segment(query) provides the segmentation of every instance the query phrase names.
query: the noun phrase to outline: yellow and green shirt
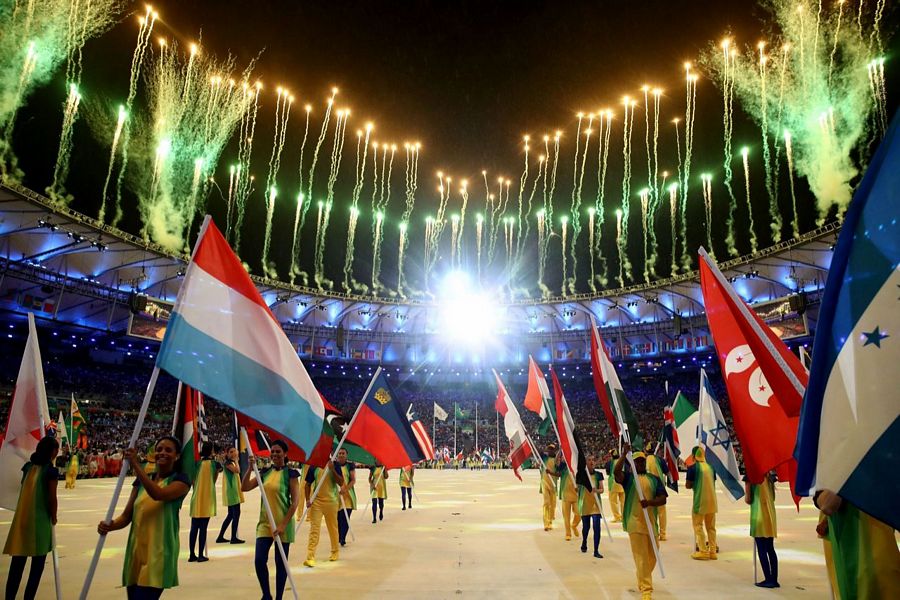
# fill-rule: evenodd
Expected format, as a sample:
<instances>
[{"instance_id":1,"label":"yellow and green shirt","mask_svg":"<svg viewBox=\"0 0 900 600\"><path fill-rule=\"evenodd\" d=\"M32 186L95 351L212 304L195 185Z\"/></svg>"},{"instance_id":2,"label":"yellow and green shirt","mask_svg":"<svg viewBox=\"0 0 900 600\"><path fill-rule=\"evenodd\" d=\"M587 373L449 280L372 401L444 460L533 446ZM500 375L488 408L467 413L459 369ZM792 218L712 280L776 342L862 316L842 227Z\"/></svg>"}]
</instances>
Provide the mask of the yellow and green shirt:
<instances>
[{"instance_id":1,"label":"yellow and green shirt","mask_svg":"<svg viewBox=\"0 0 900 600\"><path fill-rule=\"evenodd\" d=\"M771 478L767 477L759 484L750 484L751 500L750 535L754 537L773 538L777 537L777 524L775 506L775 492L774 483Z\"/></svg>"},{"instance_id":2,"label":"yellow and green shirt","mask_svg":"<svg viewBox=\"0 0 900 600\"><path fill-rule=\"evenodd\" d=\"M828 534L839 593L835 595L842 599L861 599L900 598L900 556L893 528L861 511L850 503L844 502L840 509L828 519Z\"/></svg>"},{"instance_id":3,"label":"yellow and green shirt","mask_svg":"<svg viewBox=\"0 0 900 600\"><path fill-rule=\"evenodd\" d=\"M695 514L705 515L717 512L717 502L715 490L715 472L711 466L707 463L702 461L696 461L687 469L686 476L686 481L692 482L693 500L692 512Z\"/></svg>"},{"instance_id":4,"label":"yellow and green shirt","mask_svg":"<svg viewBox=\"0 0 900 600\"><path fill-rule=\"evenodd\" d=\"M216 516L216 499L215 482L218 471L218 465L213 459L203 459L196 465L190 507L190 517L195 518L207 518Z\"/></svg>"},{"instance_id":5,"label":"yellow and green shirt","mask_svg":"<svg viewBox=\"0 0 900 600\"><path fill-rule=\"evenodd\" d=\"M129 533L123 567L122 586L142 586L160 588L170 588L178 585L177 564L179 549L179 512L183 502L184 496L168 501L157 501L149 496L137 478L133 485L138 491L133 507L131 527ZM182 473L173 473L163 480L156 482L163 488L177 481L189 486L190 482L188 476Z\"/></svg>"},{"instance_id":6,"label":"yellow and green shirt","mask_svg":"<svg viewBox=\"0 0 900 600\"><path fill-rule=\"evenodd\" d=\"M387 486L385 480L385 470L383 466L375 466L370 468L370 476L375 488L372 488L370 494L372 499L373 498L387 499Z\"/></svg>"},{"instance_id":7,"label":"yellow and green shirt","mask_svg":"<svg viewBox=\"0 0 900 600\"><path fill-rule=\"evenodd\" d=\"M344 483L347 487L347 491L342 494L345 507L350 510L354 510L357 509L357 500L354 487L350 485L351 483L351 475L355 470L355 465L352 463L343 463L345 464L336 463L339 468L340 468Z\"/></svg>"},{"instance_id":8,"label":"yellow and green shirt","mask_svg":"<svg viewBox=\"0 0 900 600\"><path fill-rule=\"evenodd\" d=\"M322 484L313 502L325 504L339 504L339 488L332 468L311 467L307 472L305 480L310 485L314 491L324 476L325 480Z\"/></svg>"},{"instance_id":9,"label":"yellow and green shirt","mask_svg":"<svg viewBox=\"0 0 900 600\"><path fill-rule=\"evenodd\" d=\"M277 468L273 466L263 469L260 473L261 481L260 486L265 493L271 508L275 522L279 524L286 516L291 506L290 480L299 478L300 474L296 469L285 467ZM256 532L256 538L274 537L264 505L261 500L259 519ZM285 530L282 536L282 542L290 543L294 541L295 532L293 525L296 515L292 515L289 525Z\"/></svg>"},{"instance_id":10,"label":"yellow and green shirt","mask_svg":"<svg viewBox=\"0 0 900 600\"><path fill-rule=\"evenodd\" d=\"M545 456L543 460L545 467L542 479L540 492L545 495L552 495L557 493L556 482L556 475L552 475L551 473L556 471L557 469L555 457Z\"/></svg>"},{"instance_id":11,"label":"yellow and green shirt","mask_svg":"<svg viewBox=\"0 0 900 600\"><path fill-rule=\"evenodd\" d=\"M585 486L579 485L577 487L578 510L580 515L585 516L602 514L601 513L595 494L599 494L600 487L604 479L604 475L598 470L594 470L590 474L591 483L593 487L593 491L588 490Z\"/></svg>"},{"instance_id":12,"label":"yellow and green shirt","mask_svg":"<svg viewBox=\"0 0 900 600\"><path fill-rule=\"evenodd\" d=\"M575 502L579 500L579 490L577 490L575 482L567 465L564 464L558 469L559 475L558 498L566 502Z\"/></svg>"},{"instance_id":13,"label":"yellow and green shirt","mask_svg":"<svg viewBox=\"0 0 900 600\"><path fill-rule=\"evenodd\" d=\"M656 476L648 473L634 477L632 473L626 471L623 486L625 493L623 512L623 525L626 532L640 534L649 535L648 530L635 483L638 481L644 498L649 500L661 495L667 496L663 482ZM648 507L647 511L655 530L657 526L657 507ZM659 533L654 530L654 536Z\"/></svg>"},{"instance_id":14,"label":"yellow and green shirt","mask_svg":"<svg viewBox=\"0 0 900 600\"><path fill-rule=\"evenodd\" d=\"M50 480L58 480L59 473L56 467L49 465L36 465L29 462L22 467L23 476L17 504L4 549L4 554L15 556L43 556L52 551L52 525L49 504L48 486Z\"/></svg>"},{"instance_id":15,"label":"yellow and green shirt","mask_svg":"<svg viewBox=\"0 0 900 600\"><path fill-rule=\"evenodd\" d=\"M226 506L233 506L244 502L244 496L241 487L241 476L231 471L226 467L231 464L235 462L230 460L226 462L226 466L223 472L222 489L223 504Z\"/></svg>"},{"instance_id":16,"label":"yellow and green shirt","mask_svg":"<svg viewBox=\"0 0 900 600\"><path fill-rule=\"evenodd\" d=\"M412 488L412 477L411 475L413 467L408 466L401 468L399 476L399 482L401 488Z\"/></svg>"}]
</instances>

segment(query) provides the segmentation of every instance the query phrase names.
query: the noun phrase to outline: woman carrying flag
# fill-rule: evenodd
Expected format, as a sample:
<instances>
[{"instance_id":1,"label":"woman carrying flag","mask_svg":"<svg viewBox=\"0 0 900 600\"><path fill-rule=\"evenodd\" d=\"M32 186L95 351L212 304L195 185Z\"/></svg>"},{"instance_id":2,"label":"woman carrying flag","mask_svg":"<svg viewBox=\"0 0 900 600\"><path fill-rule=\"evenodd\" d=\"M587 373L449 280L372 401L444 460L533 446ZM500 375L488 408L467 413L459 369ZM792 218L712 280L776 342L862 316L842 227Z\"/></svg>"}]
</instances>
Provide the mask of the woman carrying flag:
<instances>
[{"instance_id":1,"label":"woman carrying flag","mask_svg":"<svg viewBox=\"0 0 900 600\"><path fill-rule=\"evenodd\" d=\"M52 465L59 451L59 444L55 438L47 436L41 439L30 459L22 468L23 476L19 495L3 553L12 556L6 587L5 596L8 600L15 600L23 576L27 557L32 557L31 567L25 589L25 599L35 599L46 560L46 555L53 550L52 527L57 523L57 496L58 470Z\"/></svg>"},{"instance_id":2,"label":"woman carrying flag","mask_svg":"<svg viewBox=\"0 0 900 600\"><path fill-rule=\"evenodd\" d=\"M136 449L128 448L125 452L125 458L136 476L129 499L123 512L110 522L99 522L97 530L102 535L131 526L127 542L121 584L126 587L129 600L152 600L160 597L164 590L178 585L177 562L179 551L179 511L190 486L190 479L179 470L180 442L172 436L166 436L159 439L155 446L155 472L149 475L143 470Z\"/></svg>"},{"instance_id":3,"label":"woman carrying flag","mask_svg":"<svg viewBox=\"0 0 900 600\"><path fill-rule=\"evenodd\" d=\"M295 538L294 515L300 503L299 471L286 466L288 446L283 440L273 440L270 445L270 454L271 466L260 471L261 483L255 478L250 468L244 475L242 481L242 490L246 492L254 489L259 485L265 494L272 512L276 528L273 532L263 501L260 506L260 515L256 530L255 569L262 593L263 600L272 600L269 578L268 556L276 534L280 537L286 559L289 554L289 549ZM275 551L276 577L276 599L282 599L287 578L286 566L283 562L280 553Z\"/></svg>"},{"instance_id":4,"label":"woman carrying flag","mask_svg":"<svg viewBox=\"0 0 900 600\"><path fill-rule=\"evenodd\" d=\"M774 540L777 536L777 525L775 507L775 474L771 472L766 475L761 483L757 485L745 480L745 502L751 506L750 519L750 534L754 539L759 559L763 571L764 581L755 583L757 587L771 588L781 587L778 583L778 559L774 547Z\"/></svg>"},{"instance_id":5,"label":"woman carrying flag","mask_svg":"<svg viewBox=\"0 0 900 600\"><path fill-rule=\"evenodd\" d=\"M566 542L571 540L573 531L576 537L579 535L578 528L581 518L581 513L579 505L580 488L577 488L574 479L567 465L563 462L561 453L557 453L557 458L559 477L559 486L558 497L562 504L562 516L564 521Z\"/></svg>"},{"instance_id":6,"label":"woman carrying flag","mask_svg":"<svg viewBox=\"0 0 900 600\"><path fill-rule=\"evenodd\" d=\"M653 452L654 443L648 442L645 448L647 456L647 472L654 475L665 483L669 472L669 468L665 461ZM657 541L665 541L667 538L667 519L666 506L663 505L657 508L658 524L658 530Z\"/></svg>"},{"instance_id":7,"label":"woman carrying flag","mask_svg":"<svg viewBox=\"0 0 900 600\"><path fill-rule=\"evenodd\" d=\"M597 501L597 495L603 494L603 483L604 477L602 472L596 468L596 458L595 454L588 454L586 465L593 490L588 490L585 486L579 485L577 493L577 510L581 517L583 529L581 551L587 553L587 540L589 531L593 526L593 557L598 558L604 558L599 552L599 544L601 537L601 522L602 516Z\"/></svg>"},{"instance_id":8,"label":"woman carrying flag","mask_svg":"<svg viewBox=\"0 0 900 600\"><path fill-rule=\"evenodd\" d=\"M321 523L324 518L330 541L330 561L337 561L339 557L338 513L340 503L339 496L344 480L340 472L340 467L329 461L324 468L316 467L310 467L307 473L305 482L306 492L306 505L309 510L310 522L307 557L303 564L311 568L316 566L315 558L317 547L320 539ZM319 491L314 499L309 501L316 487Z\"/></svg>"},{"instance_id":9,"label":"woman carrying flag","mask_svg":"<svg viewBox=\"0 0 900 600\"><path fill-rule=\"evenodd\" d=\"M241 544L245 542L237 537L238 528L241 512L241 504L245 501L241 487L241 476L238 461L238 452L236 447L231 446L227 450L223 473L222 488L223 504L228 508L228 513L223 523L216 541L218 543ZM230 524L231 530L231 541L225 538L225 533Z\"/></svg>"},{"instance_id":10,"label":"woman carrying flag","mask_svg":"<svg viewBox=\"0 0 900 600\"><path fill-rule=\"evenodd\" d=\"M205 552L207 548L206 540L209 520L217 514L215 484L218 472L221 467L212 457L212 446L204 442L201 449L201 460L196 466L190 509L191 520L190 537L190 553L189 562L205 562L209 560ZM199 551L194 552L199 536Z\"/></svg>"},{"instance_id":11,"label":"woman carrying flag","mask_svg":"<svg viewBox=\"0 0 900 600\"><path fill-rule=\"evenodd\" d=\"M548 531L552 530L555 516L557 489L556 479L558 478L556 455L557 449L556 444L548 444L546 454L542 457L545 467L541 483L540 491L542 495L542 510L544 530Z\"/></svg>"},{"instance_id":12,"label":"woman carrying flag","mask_svg":"<svg viewBox=\"0 0 900 600\"><path fill-rule=\"evenodd\" d=\"M385 467L381 466L376 463L370 469L368 480L370 488L370 493L372 501L372 513L373 517L372 521L373 525L377 522L376 517L383 521L383 514L384 502L387 497L387 489L386 480L388 477L388 471Z\"/></svg>"},{"instance_id":13,"label":"woman carrying flag","mask_svg":"<svg viewBox=\"0 0 900 600\"><path fill-rule=\"evenodd\" d=\"M693 464L688 467L686 474L686 488L693 490L692 522L695 536L696 549L691 558L697 560L716 560L718 550L716 534L716 523L717 503L715 491L715 471L706 461L704 447L697 446L692 449Z\"/></svg>"},{"instance_id":14,"label":"woman carrying flag","mask_svg":"<svg viewBox=\"0 0 900 600\"><path fill-rule=\"evenodd\" d=\"M406 510L408 497L408 505L411 510L412 506L412 493L414 484L413 480L416 466L412 465L401 468L399 477L399 481L403 506L402 510Z\"/></svg>"}]
</instances>

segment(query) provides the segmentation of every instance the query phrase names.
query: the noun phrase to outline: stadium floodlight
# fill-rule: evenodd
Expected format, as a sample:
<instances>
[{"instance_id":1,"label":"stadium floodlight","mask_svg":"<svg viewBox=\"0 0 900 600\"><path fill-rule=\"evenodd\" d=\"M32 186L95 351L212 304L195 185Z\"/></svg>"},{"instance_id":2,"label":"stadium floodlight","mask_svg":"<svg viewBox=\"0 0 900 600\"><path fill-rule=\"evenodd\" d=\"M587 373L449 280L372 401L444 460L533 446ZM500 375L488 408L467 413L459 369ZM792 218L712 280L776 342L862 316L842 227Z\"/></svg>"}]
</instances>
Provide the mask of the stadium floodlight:
<instances>
[{"instance_id":1,"label":"stadium floodlight","mask_svg":"<svg viewBox=\"0 0 900 600\"><path fill-rule=\"evenodd\" d=\"M474 288L469 274L463 271L456 270L448 273L441 283L439 290L439 300L440 332L455 343L470 346L479 346L488 340L497 327L500 315L496 305L487 294Z\"/></svg>"}]
</instances>

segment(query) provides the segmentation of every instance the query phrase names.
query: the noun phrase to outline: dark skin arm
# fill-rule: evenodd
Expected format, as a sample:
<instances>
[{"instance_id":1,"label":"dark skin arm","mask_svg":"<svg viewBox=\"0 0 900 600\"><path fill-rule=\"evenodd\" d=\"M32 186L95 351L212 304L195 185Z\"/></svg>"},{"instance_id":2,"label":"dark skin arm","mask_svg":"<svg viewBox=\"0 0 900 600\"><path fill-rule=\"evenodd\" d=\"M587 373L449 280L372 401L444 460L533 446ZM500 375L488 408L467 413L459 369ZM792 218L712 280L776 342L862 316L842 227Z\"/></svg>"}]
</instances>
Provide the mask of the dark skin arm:
<instances>
[{"instance_id":1,"label":"dark skin arm","mask_svg":"<svg viewBox=\"0 0 900 600\"><path fill-rule=\"evenodd\" d=\"M235 474L240 475L240 470L238 466L233 462L230 462L225 464L225 468L231 472Z\"/></svg>"},{"instance_id":2,"label":"dark skin arm","mask_svg":"<svg viewBox=\"0 0 900 600\"><path fill-rule=\"evenodd\" d=\"M666 505L666 497L664 494L660 494L651 499L645 499L640 501L642 508L652 507L656 507Z\"/></svg>"},{"instance_id":3,"label":"dark skin arm","mask_svg":"<svg viewBox=\"0 0 900 600\"><path fill-rule=\"evenodd\" d=\"M258 484L258 482L253 474L253 469L251 468L243 475L241 483L241 489L245 492L250 491L256 488Z\"/></svg>"},{"instance_id":4,"label":"dark skin arm","mask_svg":"<svg viewBox=\"0 0 900 600\"><path fill-rule=\"evenodd\" d=\"M745 503L749 505L752 504L752 488L750 482L745 482Z\"/></svg>"}]
</instances>

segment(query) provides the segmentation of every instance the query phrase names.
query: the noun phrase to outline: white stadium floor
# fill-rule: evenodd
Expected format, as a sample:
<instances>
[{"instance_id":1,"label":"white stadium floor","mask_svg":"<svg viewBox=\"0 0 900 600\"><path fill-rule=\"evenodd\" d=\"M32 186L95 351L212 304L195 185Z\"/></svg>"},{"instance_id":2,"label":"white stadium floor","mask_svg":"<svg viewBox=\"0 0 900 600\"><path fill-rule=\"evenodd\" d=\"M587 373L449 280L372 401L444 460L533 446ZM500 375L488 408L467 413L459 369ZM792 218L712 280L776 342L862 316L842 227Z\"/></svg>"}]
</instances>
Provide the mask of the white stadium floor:
<instances>
[{"instance_id":1,"label":"white stadium floor","mask_svg":"<svg viewBox=\"0 0 900 600\"><path fill-rule=\"evenodd\" d=\"M302 598L515 598L638 598L630 546L620 524L611 524L613 540L603 533L600 560L579 551L579 541L565 541L558 508L554 531L543 532L537 470L526 472L522 484L508 471L419 471L416 476L418 499L414 509L401 512L398 480L391 478L384 521L372 526L370 513L356 512L350 521L357 541L348 540L338 562L327 562L329 541L323 524L316 569L304 568L308 526L302 527L289 562ZM749 536L749 506L730 502L720 491L718 523L720 554L717 562L691 561L690 491L669 497L669 540L661 543L666 579L654 572L655 598L830 598L821 545L815 534L817 511L808 500L802 503L798 515L783 485L777 496L779 535L776 545L780 563L780 590L770 590L753 587L752 540ZM162 596L199 599L256 598L260 595L253 568L253 541L259 506L258 490L248 493L238 534L249 543L241 546L214 544L225 509L209 523L210 562L188 563L189 512L187 499L181 513L180 586ZM75 490L60 489L58 534L63 598L77 598L96 540L96 525L105 512L115 479L79 480ZM90 598L124 598L120 577L127 530L110 534L92 588ZM52 570L48 561L38 598L54 599ZM0 540L6 539L11 513L0 510ZM10 559L0 558L0 579L6 580ZM270 561L270 572L274 581L274 563ZM364 481L356 489L364 491Z\"/></svg>"}]
</instances>

